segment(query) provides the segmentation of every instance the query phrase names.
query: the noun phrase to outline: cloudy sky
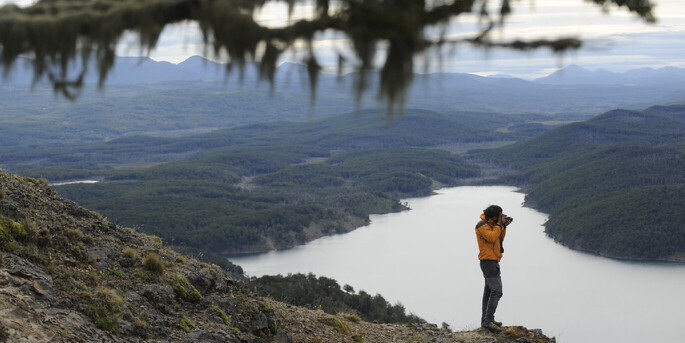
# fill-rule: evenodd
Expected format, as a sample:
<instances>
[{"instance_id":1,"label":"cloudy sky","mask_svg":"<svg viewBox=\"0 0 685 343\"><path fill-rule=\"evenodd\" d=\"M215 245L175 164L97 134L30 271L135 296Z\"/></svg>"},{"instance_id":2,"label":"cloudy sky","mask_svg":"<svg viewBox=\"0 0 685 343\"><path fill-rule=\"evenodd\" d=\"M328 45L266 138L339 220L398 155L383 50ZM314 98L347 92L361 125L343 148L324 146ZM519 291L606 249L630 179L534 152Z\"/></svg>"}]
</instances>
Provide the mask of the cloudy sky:
<instances>
[{"instance_id":1,"label":"cloudy sky","mask_svg":"<svg viewBox=\"0 0 685 343\"><path fill-rule=\"evenodd\" d=\"M555 38L572 36L582 38L585 42L583 49L560 57L545 50L524 53L498 49L484 50L461 46L445 54L438 70L438 63L430 63L430 71L465 72L483 75L505 74L525 78L532 78L546 75L568 64L577 64L590 70L605 69L616 72L645 67L658 68L666 66L685 67L685 20L685 0L655 0L657 5L656 14L659 21L655 24L647 24L622 10L611 7L608 16L599 8L582 0L525 0L515 2L513 6L514 13L501 31L494 37L511 38ZM149 55L154 59L177 63L193 55L202 54L202 43L195 25L185 24L168 27L163 34L156 49ZM347 43L340 37L328 36L317 38L316 52L324 67L333 68L337 62L334 51L346 51ZM284 4L268 5L260 12L259 20L263 25L281 26L288 14ZM449 37L461 37L474 31L478 24L476 18L460 17L451 24L448 31ZM136 39L133 35L123 38L117 53L124 55L135 55L140 54L134 43ZM311 12L311 8L298 8L294 18L306 16ZM282 61L299 61L301 57L285 54ZM0 0L0 4L11 2L25 4L31 1Z\"/></svg>"}]
</instances>

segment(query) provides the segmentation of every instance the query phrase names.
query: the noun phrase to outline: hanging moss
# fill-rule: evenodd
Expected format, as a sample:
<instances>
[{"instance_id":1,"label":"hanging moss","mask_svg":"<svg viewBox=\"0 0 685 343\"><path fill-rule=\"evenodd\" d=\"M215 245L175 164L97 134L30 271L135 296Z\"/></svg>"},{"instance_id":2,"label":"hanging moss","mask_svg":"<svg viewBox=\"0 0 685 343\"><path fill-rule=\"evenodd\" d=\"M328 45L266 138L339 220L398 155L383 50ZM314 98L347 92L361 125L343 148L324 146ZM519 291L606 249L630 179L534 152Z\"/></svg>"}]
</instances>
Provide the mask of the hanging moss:
<instances>
[{"instance_id":1,"label":"hanging moss","mask_svg":"<svg viewBox=\"0 0 685 343\"><path fill-rule=\"evenodd\" d=\"M580 48L580 41L576 39L498 42L492 40L489 33L494 28L504 24L504 20L511 12L510 0L500 0L497 13L489 13L487 0L340 0L331 5L330 0L282 0L289 4L290 14L296 3L314 4L313 19L285 23L281 28L266 28L255 21L254 12L269 0L44 0L24 9L11 4L0 8L0 30L1 62L7 73L19 55L31 56L35 81L46 75L57 92L72 99L81 87L90 60L94 59L101 87L114 63L116 45L125 31L138 33L140 50L147 52L156 46L160 34L166 25L186 21L198 22L206 46L218 55L225 54L230 57L229 72L234 64L242 69L249 60L258 62L261 77L272 82L279 56L297 41L311 42L315 34L330 30L341 32L349 38L357 58L355 67L360 76L355 85L358 100L366 88L368 73L374 69L373 59L381 43L387 50L386 59L380 70L379 96L391 105L402 104L414 71L414 57L430 53L431 48L445 44L472 44L487 47L494 46L525 50L547 47L557 52ZM477 11L486 25L484 30L471 38L450 42L441 37L434 39L424 36L426 28L446 23L462 14ZM624 7L649 22L654 21L651 0L591 0L607 12L613 6ZM320 67L311 47L302 59L307 62L313 97ZM340 56L339 70L345 67L344 58Z\"/></svg>"}]
</instances>

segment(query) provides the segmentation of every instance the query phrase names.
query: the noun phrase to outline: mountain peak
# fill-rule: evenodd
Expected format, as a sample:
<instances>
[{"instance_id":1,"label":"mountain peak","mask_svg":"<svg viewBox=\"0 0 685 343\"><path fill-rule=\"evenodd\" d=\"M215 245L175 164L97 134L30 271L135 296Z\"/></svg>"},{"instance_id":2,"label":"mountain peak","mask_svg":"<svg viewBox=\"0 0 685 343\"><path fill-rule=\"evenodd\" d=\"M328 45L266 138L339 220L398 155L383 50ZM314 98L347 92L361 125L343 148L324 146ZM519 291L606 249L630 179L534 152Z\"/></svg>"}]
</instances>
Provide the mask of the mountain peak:
<instances>
[{"instance_id":1,"label":"mountain peak","mask_svg":"<svg viewBox=\"0 0 685 343\"><path fill-rule=\"evenodd\" d=\"M190 64L207 63L213 63L211 64L217 63L199 55L194 55L189 57L183 61L177 64L179 66L186 64Z\"/></svg>"},{"instance_id":2,"label":"mountain peak","mask_svg":"<svg viewBox=\"0 0 685 343\"><path fill-rule=\"evenodd\" d=\"M570 64L554 73L566 72L585 73L591 73L591 71L576 64Z\"/></svg>"}]
</instances>

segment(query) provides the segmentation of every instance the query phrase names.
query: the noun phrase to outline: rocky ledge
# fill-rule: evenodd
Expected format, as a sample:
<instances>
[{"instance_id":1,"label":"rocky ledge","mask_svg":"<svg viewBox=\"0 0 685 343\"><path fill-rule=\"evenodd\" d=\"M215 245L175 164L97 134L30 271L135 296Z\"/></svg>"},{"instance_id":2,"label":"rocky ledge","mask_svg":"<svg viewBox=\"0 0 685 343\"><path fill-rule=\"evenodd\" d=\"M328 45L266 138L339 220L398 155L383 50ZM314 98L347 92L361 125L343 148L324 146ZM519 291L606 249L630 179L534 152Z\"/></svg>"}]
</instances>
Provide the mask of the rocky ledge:
<instances>
[{"instance_id":1,"label":"rocky ledge","mask_svg":"<svg viewBox=\"0 0 685 343\"><path fill-rule=\"evenodd\" d=\"M109 223L105 218L61 197L47 186L47 182L0 172L0 342L240 342L244 343L343 342L554 342L538 331L517 327L511 327L496 335L482 330L452 333L433 326L380 325L361 321L354 315L331 316L322 312L300 308L256 296L242 279L229 275L218 266L202 262L164 247L159 238L138 233L134 230Z\"/></svg>"}]
</instances>

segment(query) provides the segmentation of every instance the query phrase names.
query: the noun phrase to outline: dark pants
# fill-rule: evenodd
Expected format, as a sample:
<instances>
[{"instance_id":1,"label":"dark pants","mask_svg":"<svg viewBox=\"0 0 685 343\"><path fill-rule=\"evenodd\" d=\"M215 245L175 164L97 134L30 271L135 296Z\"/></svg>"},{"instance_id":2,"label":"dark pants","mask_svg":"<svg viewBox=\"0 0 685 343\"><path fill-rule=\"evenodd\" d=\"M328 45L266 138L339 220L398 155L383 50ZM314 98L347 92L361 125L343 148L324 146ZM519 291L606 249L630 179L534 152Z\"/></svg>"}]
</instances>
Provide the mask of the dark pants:
<instances>
[{"instance_id":1,"label":"dark pants","mask_svg":"<svg viewBox=\"0 0 685 343\"><path fill-rule=\"evenodd\" d=\"M485 280L485 284L482 302L482 310L481 325L485 326L489 323L494 321L495 312L499 301L503 294L502 289L502 283L500 273L500 267L498 262L493 260L480 260L480 266Z\"/></svg>"}]
</instances>

